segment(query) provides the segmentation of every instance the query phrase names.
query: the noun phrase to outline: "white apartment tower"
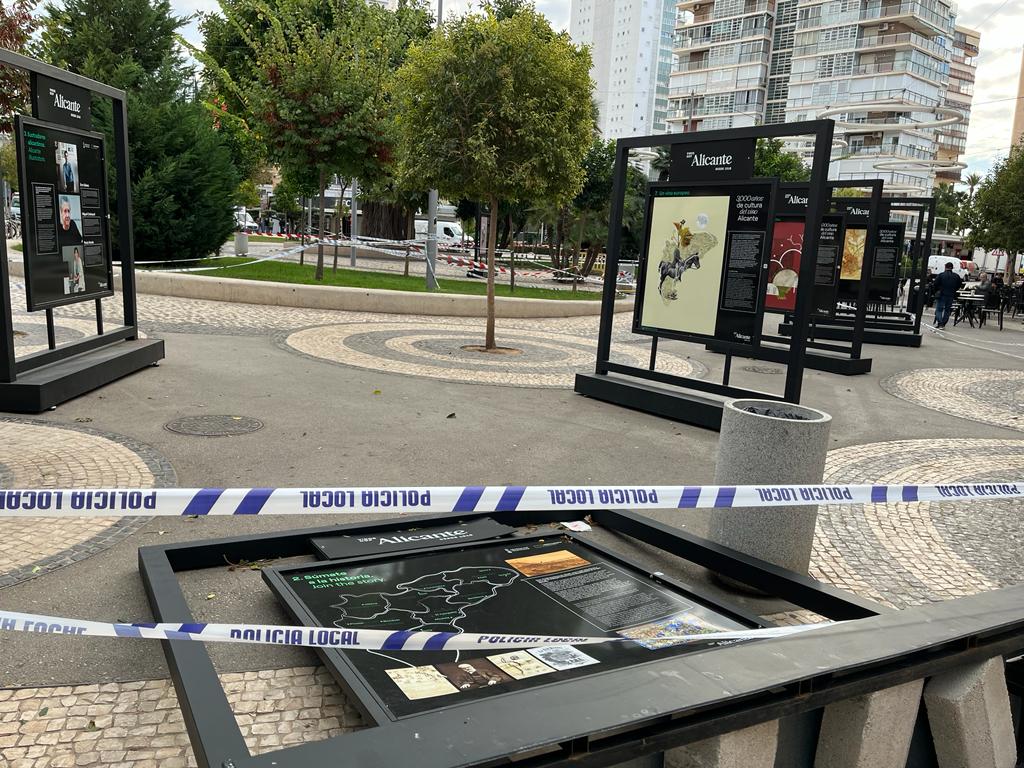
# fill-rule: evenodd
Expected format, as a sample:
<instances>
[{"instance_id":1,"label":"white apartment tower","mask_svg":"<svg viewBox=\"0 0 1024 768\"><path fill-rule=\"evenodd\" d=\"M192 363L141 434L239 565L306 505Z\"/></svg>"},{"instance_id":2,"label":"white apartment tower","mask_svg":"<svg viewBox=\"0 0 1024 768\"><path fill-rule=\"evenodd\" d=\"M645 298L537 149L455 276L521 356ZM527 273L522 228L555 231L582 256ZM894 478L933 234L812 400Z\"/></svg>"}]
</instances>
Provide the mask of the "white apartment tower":
<instances>
[{"instance_id":1,"label":"white apartment tower","mask_svg":"<svg viewBox=\"0 0 1024 768\"><path fill-rule=\"evenodd\" d=\"M600 110L600 132L605 139L662 133L667 131L668 83L673 61L673 38L675 26L675 0L572 0L570 34L574 42L590 46L593 58L591 76L595 82L595 97Z\"/></svg>"},{"instance_id":2,"label":"white apartment tower","mask_svg":"<svg viewBox=\"0 0 1024 768\"><path fill-rule=\"evenodd\" d=\"M683 132L814 119L824 112L850 126L837 129L837 137L846 144L835 149L831 176L835 179L883 178L893 191L927 194L935 182L937 167L961 150L967 124L948 127L926 127L946 108L969 112L973 57L977 52L978 34L964 29L954 48L955 11L947 0L680 0L675 51L679 61L670 83L670 120Z\"/></svg>"}]
</instances>

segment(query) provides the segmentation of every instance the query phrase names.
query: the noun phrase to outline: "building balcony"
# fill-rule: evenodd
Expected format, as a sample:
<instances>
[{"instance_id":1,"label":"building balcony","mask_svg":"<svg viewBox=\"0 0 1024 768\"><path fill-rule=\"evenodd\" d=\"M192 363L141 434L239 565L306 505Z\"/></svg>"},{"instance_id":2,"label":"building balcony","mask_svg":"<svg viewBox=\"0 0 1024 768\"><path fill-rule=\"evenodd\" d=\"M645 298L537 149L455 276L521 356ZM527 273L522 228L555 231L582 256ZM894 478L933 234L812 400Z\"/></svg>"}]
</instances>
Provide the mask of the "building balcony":
<instances>
[{"instance_id":1,"label":"building balcony","mask_svg":"<svg viewBox=\"0 0 1024 768\"><path fill-rule=\"evenodd\" d=\"M791 98L787 108L793 108L817 106L823 109L830 106L850 105L850 112L856 113L858 109L857 104L867 104L892 102L894 107L905 106L904 112L914 112L917 105L925 108L919 111L927 111L939 105L939 100L907 89L888 89L867 92L843 94L838 102L827 97L817 97Z\"/></svg>"},{"instance_id":2,"label":"building balcony","mask_svg":"<svg viewBox=\"0 0 1024 768\"><path fill-rule=\"evenodd\" d=\"M861 14L861 20L898 20L902 23L916 28L928 34L932 34L936 32L948 37L953 36L953 25L950 18L937 13L924 3L920 2L904 2L893 5L882 5L878 3L871 3Z\"/></svg>"},{"instance_id":3,"label":"building balcony","mask_svg":"<svg viewBox=\"0 0 1024 768\"><path fill-rule=\"evenodd\" d=\"M916 33L900 33L889 35L874 35L862 37L855 39L850 38L828 41L819 41L814 44L794 47L793 54L794 58L821 54L835 51L856 50L869 50L909 48L917 48L936 57L941 60L945 60L949 53L947 49Z\"/></svg>"},{"instance_id":4,"label":"building balcony","mask_svg":"<svg viewBox=\"0 0 1024 768\"><path fill-rule=\"evenodd\" d=\"M712 0L707 0L703 3L704 7L698 12L693 12L690 18L679 16L684 20L676 25L676 29L682 29L719 20L731 18L738 18L749 15L761 14L775 11L775 0L756 0L752 2L747 2L741 10L733 12L714 12Z\"/></svg>"},{"instance_id":5,"label":"building balcony","mask_svg":"<svg viewBox=\"0 0 1024 768\"><path fill-rule=\"evenodd\" d=\"M938 70L926 67L908 60L859 65L847 69L835 70L828 74L822 74L816 71L793 73L790 78L792 82L807 82L819 80L832 80L838 78L869 76L884 74L902 73L917 77L935 84L942 84L947 78Z\"/></svg>"},{"instance_id":6,"label":"building balcony","mask_svg":"<svg viewBox=\"0 0 1024 768\"><path fill-rule=\"evenodd\" d=\"M674 52L680 54L689 51L704 49L716 44L747 41L759 38L768 41L772 38L772 25L759 25L759 26L733 31L710 32L695 34L698 30L693 30L689 33L685 32L676 35L674 39ZM706 26L702 30L707 30Z\"/></svg>"},{"instance_id":7,"label":"building balcony","mask_svg":"<svg viewBox=\"0 0 1024 768\"><path fill-rule=\"evenodd\" d=\"M680 62L677 69L673 70L672 75L688 72L710 69L718 69L740 65L748 65L753 63L768 64L769 60L769 54L762 52L758 52L721 58L708 56L689 60L685 62Z\"/></svg>"},{"instance_id":8,"label":"building balcony","mask_svg":"<svg viewBox=\"0 0 1024 768\"><path fill-rule=\"evenodd\" d=\"M852 145L848 148L844 148L841 152L841 158L880 157L904 158L916 160L935 160L935 152L912 145L887 143L879 145L868 145L862 144Z\"/></svg>"}]
</instances>

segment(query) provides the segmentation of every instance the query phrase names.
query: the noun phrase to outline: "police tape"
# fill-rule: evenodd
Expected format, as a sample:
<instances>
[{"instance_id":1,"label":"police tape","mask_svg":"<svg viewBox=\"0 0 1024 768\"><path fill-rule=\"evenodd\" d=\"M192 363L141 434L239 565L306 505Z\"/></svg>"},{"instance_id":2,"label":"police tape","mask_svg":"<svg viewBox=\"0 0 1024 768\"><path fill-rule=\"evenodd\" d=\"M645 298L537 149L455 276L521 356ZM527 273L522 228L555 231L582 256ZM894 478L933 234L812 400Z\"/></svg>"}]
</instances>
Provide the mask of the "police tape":
<instances>
[{"instance_id":1,"label":"police tape","mask_svg":"<svg viewBox=\"0 0 1024 768\"><path fill-rule=\"evenodd\" d=\"M639 510L739 508L914 502L946 502L1024 498L1024 481L999 483L927 485L864 485L830 484L697 486L658 485L548 486L355 487L347 488L57 489L0 490L0 517L73 517L106 516L118 513L147 516L349 514L405 514L569 511L580 512L611 507Z\"/></svg>"},{"instance_id":2,"label":"police tape","mask_svg":"<svg viewBox=\"0 0 1024 768\"><path fill-rule=\"evenodd\" d=\"M482 649L507 649L565 645L586 645L632 642L628 637L553 636L463 632L397 631L357 628L201 623L114 623L74 619L0 610L0 631L9 631L76 636L212 642L387 651L448 651ZM708 643L783 637L841 623L837 622L660 637L652 641L660 644Z\"/></svg>"}]
</instances>

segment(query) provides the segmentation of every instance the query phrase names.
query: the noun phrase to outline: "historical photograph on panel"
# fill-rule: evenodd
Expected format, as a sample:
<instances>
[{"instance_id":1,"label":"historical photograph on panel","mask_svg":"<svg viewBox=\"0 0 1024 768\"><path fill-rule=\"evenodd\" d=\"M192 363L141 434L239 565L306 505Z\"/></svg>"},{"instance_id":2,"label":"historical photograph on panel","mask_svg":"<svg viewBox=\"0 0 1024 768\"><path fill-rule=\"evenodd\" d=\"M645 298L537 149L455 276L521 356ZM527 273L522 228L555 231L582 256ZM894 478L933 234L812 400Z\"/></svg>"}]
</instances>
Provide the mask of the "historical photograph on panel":
<instances>
[{"instance_id":1,"label":"historical photograph on panel","mask_svg":"<svg viewBox=\"0 0 1024 768\"><path fill-rule=\"evenodd\" d=\"M641 320L642 326L711 336L715 334L730 198L726 195L713 196L660 196L653 199Z\"/></svg>"},{"instance_id":2,"label":"historical photograph on panel","mask_svg":"<svg viewBox=\"0 0 1024 768\"><path fill-rule=\"evenodd\" d=\"M529 649L529 653L550 667L560 671L599 663L598 660L586 654L572 646L564 645L548 646Z\"/></svg>"},{"instance_id":3,"label":"historical photograph on panel","mask_svg":"<svg viewBox=\"0 0 1024 768\"><path fill-rule=\"evenodd\" d=\"M455 663L441 664L436 665L437 670L459 690L469 690L488 687L510 682L513 678L501 670L490 661L480 658L475 658Z\"/></svg>"},{"instance_id":4,"label":"historical photograph on panel","mask_svg":"<svg viewBox=\"0 0 1024 768\"><path fill-rule=\"evenodd\" d=\"M68 276L64 278L64 295L86 291L85 273L82 253L85 247L77 245L75 246L66 246L62 248L62 257L68 268Z\"/></svg>"},{"instance_id":5,"label":"historical photograph on panel","mask_svg":"<svg viewBox=\"0 0 1024 768\"><path fill-rule=\"evenodd\" d=\"M503 671L515 679L523 679L551 673L554 669L535 658L525 651L513 651L490 656L487 658Z\"/></svg>"},{"instance_id":6,"label":"historical photograph on panel","mask_svg":"<svg viewBox=\"0 0 1024 768\"><path fill-rule=\"evenodd\" d=\"M531 577L553 573L589 565L588 561L566 550L557 551L506 560L508 564L526 576Z\"/></svg>"},{"instance_id":7,"label":"historical photograph on panel","mask_svg":"<svg viewBox=\"0 0 1024 768\"><path fill-rule=\"evenodd\" d=\"M848 228L845 233L842 264L840 279L845 280L860 281L865 253L867 231L863 229L856 229Z\"/></svg>"},{"instance_id":8,"label":"historical photograph on panel","mask_svg":"<svg viewBox=\"0 0 1024 768\"><path fill-rule=\"evenodd\" d=\"M411 700L423 699L452 694L459 692L439 671L432 666L421 666L417 667L405 667L386 670L387 675L391 678L407 698Z\"/></svg>"},{"instance_id":9,"label":"historical photograph on panel","mask_svg":"<svg viewBox=\"0 0 1024 768\"><path fill-rule=\"evenodd\" d=\"M739 628L728 623L717 625L687 610L662 619L619 631L619 635L633 640L643 647L652 650L668 647L683 642L680 637L726 631Z\"/></svg>"},{"instance_id":10,"label":"historical photograph on panel","mask_svg":"<svg viewBox=\"0 0 1024 768\"><path fill-rule=\"evenodd\" d=\"M805 223L797 221L779 221L774 224L771 256L769 261L765 303L765 309L773 311L789 312L795 310L796 302L796 295L802 250Z\"/></svg>"}]
</instances>

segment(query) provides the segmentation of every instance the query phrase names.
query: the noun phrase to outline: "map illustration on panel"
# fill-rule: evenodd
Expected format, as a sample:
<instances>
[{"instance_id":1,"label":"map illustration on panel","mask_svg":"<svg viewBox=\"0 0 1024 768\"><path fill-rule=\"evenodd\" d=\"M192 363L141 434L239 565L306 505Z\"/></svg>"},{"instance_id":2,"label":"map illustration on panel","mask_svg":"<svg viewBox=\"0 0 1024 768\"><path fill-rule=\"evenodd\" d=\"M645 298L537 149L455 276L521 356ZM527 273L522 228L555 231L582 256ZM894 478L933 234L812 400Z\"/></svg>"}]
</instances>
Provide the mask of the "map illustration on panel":
<instances>
[{"instance_id":1,"label":"map illustration on panel","mask_svg":"<svg viewBox=\"0 0 1024 768\"><path fill-rule=\"evenodd\" d=\"M412 580L398 584L391 591L339 595L340 602L331 606L339 611L335 626L351 628L374 628L392 623L408 630L454 632L464 631L457 622L467 617L466 611L496 596L499 590L512 584L520 575L510 568L482 566L466 566L424 575Z\"/></svg>"}]
</instances>

